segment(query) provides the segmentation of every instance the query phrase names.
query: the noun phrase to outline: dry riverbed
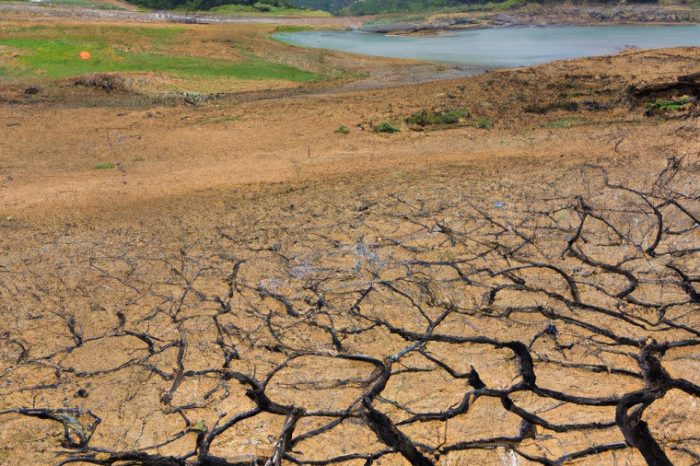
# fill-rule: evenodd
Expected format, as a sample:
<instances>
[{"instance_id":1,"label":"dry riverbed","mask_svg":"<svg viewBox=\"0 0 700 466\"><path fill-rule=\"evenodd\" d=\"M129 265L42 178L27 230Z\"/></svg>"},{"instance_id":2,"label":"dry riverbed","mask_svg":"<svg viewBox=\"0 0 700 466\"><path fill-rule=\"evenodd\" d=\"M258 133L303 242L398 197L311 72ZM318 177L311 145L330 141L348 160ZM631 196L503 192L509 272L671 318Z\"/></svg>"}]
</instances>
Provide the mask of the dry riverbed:
<instances>
[{"instance_id":1,"label":"dry riverbed","mask_svg":"<svg viewBox=\"0 0 700 466\"><path fill-rule=\"evenodd\" d=\"M129 73L111 73L112 79L3 80L0 85L0 403L0 464L204 465L303 464L383 465L532 464L646 464L652 454L677 464L693 464L700 457L697 299L700 127L697 101L700 48L679 48L559 62L443 81L357 90L341 87L359 76L315 83L244 81L207 83L198 96L163 99L162 85L174 85L168 74L144 74L134 86L104 86L134 79ZM266 26L186 26L178 50L196 54L198 41L241 40L254 55L320 73L335 69L391 77L390 70L424 65L269 45Z\"/></svg>"}]
</instances>

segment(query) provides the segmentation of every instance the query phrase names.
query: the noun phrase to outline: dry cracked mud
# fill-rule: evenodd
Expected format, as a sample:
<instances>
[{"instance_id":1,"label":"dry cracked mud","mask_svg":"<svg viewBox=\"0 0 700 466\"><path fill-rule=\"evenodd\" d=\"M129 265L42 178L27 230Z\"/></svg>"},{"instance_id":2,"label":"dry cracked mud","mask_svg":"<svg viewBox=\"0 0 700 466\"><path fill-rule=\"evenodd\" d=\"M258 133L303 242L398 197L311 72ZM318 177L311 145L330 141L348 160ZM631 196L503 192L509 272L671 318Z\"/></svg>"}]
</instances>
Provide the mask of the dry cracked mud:
<instances>
[{"instance_id":1,"label":"dry cracked mud","mask_svg":"<svg viewBox=\"0 0 700 466\"><path fill-rule=\"evenodd\" d=\"M677 77L697 71L699 49L673 49L555 63L533 68L492 72L473 78L360 92L284 96L243 102L224 100L199 106L118 106L124 95L91 90L89 108L74 94L33 103L10 88L2 105L0 259L0 464L201 465L490 465L563 464L690 465L700 462L700 191L700 126L694 104L669 114L644 116L647 101L634 101L635 89L677 82ZM418 109L469 108L473 117L444 128L411 128L401 121ZM382 120L396 121L403 131L389 136L370 129ZM120 165L112 171L93 170L93 164L107 157ZM475 128L476 118L490 118L492 129ZM332 133L342 123L351 129L347 136Z\"/></svg>"}]
</instances>

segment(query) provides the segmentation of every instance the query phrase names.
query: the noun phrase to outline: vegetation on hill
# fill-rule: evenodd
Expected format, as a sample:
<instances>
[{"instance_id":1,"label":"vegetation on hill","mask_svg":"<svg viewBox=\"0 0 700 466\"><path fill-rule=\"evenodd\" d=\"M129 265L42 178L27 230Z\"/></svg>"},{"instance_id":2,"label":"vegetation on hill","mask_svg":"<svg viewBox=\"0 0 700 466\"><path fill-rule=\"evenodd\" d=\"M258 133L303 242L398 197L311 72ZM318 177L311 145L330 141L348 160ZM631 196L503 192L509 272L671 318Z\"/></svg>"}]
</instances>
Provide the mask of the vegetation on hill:
<instances>
[{"instance_id":1,"label":"vegetation on hill","mask_svg":"<svg viewBox=\"0 0 700 466\"><path fill-rule=\"evenodd\" d=\"M285 16L323 17L327 17L332 15L328 11L320 10L304 9L291 6L275 6L263 3L257 3L253 5L248 5L232 3L217 6L207 10L212 13L227 15L264 16L264 15Z\"/></svg>"},{"instance_id":2,"label":"vegetation on hill","mask_svg":"<svg viewBox=\"0 0 700 466\"><path fill-rule=\"evenodd\" d=\"M354 2L345 9L344 12L356 15L367 15L384 13L405 12L416 12L439 9L457 6L475 4L481 3L479 1L471 0L363 0Z\"/></svg>"},{"instance_id":3,"label":"vegetation on hill","mask_svg":"<svg viewBox=\"0 0 700 466\"><path fill-rule=\"evenodd\" d=\"M484 6L490 0L288 0L296 6L324 10L336 13L352 15L369 15L406 12L411 13L440 10L452 10L473 9L480 6ZM525 2L504 0L496 0L492 4L508 7ZM632 0L632 3L663 3L656 0ZM672 0L672 3L693 3L699 0ZM601 3L623 3L618 0L597 0ZM545 3L545 0L532 0L537 3Z\"/></svg>"},{"instance_id":4,"label":"vegetation on hill","mask_svg":"<svg viewBox=\"0 0 700 466\"><path fill-rule=\"evenodd\" d=\"M297 7L328 11L333 13L337 13L351 6L356 0L291 0L289 1Z\"/></svg>"},{"instance_id":5,"label":"vegetation on hill","mask_svg":"<svg viewBox=\"0 0 700 466\"><path fill-rule=\"evenodd\" d=\"M251 11L266 12L271 12L276 9L289 9L294 7L286 0L266 0L262 1L256 0L130 0L130 2L145 7L155 9L173 9L177 8L195 10L207 10L224 5L237 5L245 8Z\"/></svg>"}]
</instances>

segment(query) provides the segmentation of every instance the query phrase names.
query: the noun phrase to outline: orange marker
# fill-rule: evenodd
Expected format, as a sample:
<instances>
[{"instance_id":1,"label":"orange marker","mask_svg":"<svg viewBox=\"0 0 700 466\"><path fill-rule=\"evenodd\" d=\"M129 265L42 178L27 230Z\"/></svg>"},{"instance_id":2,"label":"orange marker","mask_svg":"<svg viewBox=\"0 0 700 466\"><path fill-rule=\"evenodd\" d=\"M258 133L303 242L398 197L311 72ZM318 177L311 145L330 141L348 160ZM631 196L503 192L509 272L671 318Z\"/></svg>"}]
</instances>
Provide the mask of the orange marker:
<instances>
[{"instance_id":1,"label":"orange marker","mask_svg":"<svg viewBox=\"0 0 700 466\"><path fill-rule=\"evenodd\" d=\"M80 59L84 60L88 60L92 57L91 56L90 52L86 51L81 51L79 54Z\"/></svg>"}]
</instances>

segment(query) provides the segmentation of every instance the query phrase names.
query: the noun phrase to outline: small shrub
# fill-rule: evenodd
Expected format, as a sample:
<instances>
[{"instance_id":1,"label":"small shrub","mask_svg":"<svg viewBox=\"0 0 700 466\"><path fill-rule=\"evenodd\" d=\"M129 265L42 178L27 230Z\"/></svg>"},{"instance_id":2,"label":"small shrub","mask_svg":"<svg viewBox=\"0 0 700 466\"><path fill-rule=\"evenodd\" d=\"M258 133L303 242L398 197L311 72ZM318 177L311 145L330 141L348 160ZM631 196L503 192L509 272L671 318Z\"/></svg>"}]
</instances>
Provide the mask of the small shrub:
<instances>
[{"instance_id":1,"label":"small shrub","mask_svg":"<svg viewBox=\"0 0 700 466\"><path fill-rule=\"evenodd\" d=\"M272 5L264 3L258 2L253 5L253 7L257 10L261 12L268 12L272 11L273 7Z\"/></svg>"},{"instance_id":2,"label":"small shrub","mask_svg":"<svg viewBox=\"0 0 700 466\"><path fill-rule=\"evenodd\" d=\"M579 110L579 106L577 102L569 101L561 101L557 103L557 105L553 108L563 110L571 112L576 112Z\"/></svg>"},{"instance_id":3,"label":"small shrub","mask_svg":"<svg viewBox=\"0 0 700 466\"><path fill-rule=\"evenodd\" d=\"M469 111L460 109L446 109L442 111L433 111L421 110L414 113L406 119L406 123L417 125L423 127L433 125L446 125L458 123L461 119L465 119L471 116Z\"/></svg>"},{"instance_id":4,"label":"small shrub","mask_svg":"<svg viewBox=\"0 0 700 466\"><path fill-rule=\"evenodd\" d=\"M414 113L405 120L407 124L415 124L421 126L427 126L430 122L430 115L428 111L424 110L419 111Z\"/></svg>"},{"instance_id":5,"label":"small shrub","mask_svg":"<svg viewBox=\"0 0 700 466\"><path fill-rule=\"evenodd\" d=\"M523 109L524 113L540 114L544 114L548 112L549 108L549 107L544 106L536 104L529 104L531 105L526 105Z\"/></svg>"},{"instance_id":6,"label":"small shrub","mask_svg":"<svg viewBox=\"0 0 700 466\"><path fill-rule=\"evenodd\" d=\"M350 132L348 128L346 126L342 125L336 129L335 132L335 133L345 135L349 133Z\"/></svg>"},{"instance_id":7,"label":"small shrub","mask_svg":"<svg viewBox=\"0 0 700 466\"><path fill-rule=\"evenodd\" d=\"M400 132L400 130L392 125L388 122L383 122L381 123L375 127L375 131L381 133L395 133Z\"/></svg>"},{"instance_id":8,"label":"small shrub","mask_svg":"<svg viewBox=\"0 0 700 466\"><path fill-rule=\"evenodd\" d=\"M493 128L494 124L493 121L488 118L484 117L479 117L476 121L476 127L482 129L489 129Z\"/></svg>"},{"instance_id":9,"label":"small shrub","mask_svg":"<svg viewBox=\"0 0 700 466\"><path fill-rule=\"evenodd\" d=\"M96 170L107 170L116 168L116 165L113 163L99 163L93 167Z\"/></svg>"}]
</instances>

